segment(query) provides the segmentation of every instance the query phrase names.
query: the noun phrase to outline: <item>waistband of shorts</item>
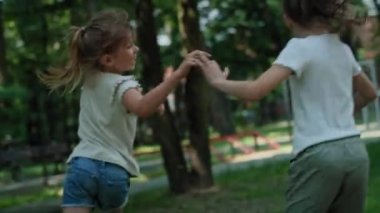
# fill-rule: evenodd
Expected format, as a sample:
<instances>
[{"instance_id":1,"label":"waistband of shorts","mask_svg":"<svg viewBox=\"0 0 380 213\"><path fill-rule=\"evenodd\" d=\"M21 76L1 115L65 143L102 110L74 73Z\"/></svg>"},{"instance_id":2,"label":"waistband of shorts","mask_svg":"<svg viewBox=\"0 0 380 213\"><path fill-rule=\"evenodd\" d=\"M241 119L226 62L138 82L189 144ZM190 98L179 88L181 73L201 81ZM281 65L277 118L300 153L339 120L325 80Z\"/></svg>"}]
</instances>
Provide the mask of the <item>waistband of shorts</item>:
<instances>
[{"instance_id":1,"label":"waistband of shorts","mask_svg":"<svg viewBox=\"0 0 380 213\"><path fill-rule=\"evenodd\" d=\"M340 138L333 139L329 140L323 141L320 142L307 147L300 152L298 153L294 156L292 158L290 161L292 161L298 157L299 156L300 156L307 151L311 149L313 149L319 146L326 145L326 144L339 143L349 139L360 138L360 134L356 134L354 135L348 136Z\"/></svg>"}]
</instances>

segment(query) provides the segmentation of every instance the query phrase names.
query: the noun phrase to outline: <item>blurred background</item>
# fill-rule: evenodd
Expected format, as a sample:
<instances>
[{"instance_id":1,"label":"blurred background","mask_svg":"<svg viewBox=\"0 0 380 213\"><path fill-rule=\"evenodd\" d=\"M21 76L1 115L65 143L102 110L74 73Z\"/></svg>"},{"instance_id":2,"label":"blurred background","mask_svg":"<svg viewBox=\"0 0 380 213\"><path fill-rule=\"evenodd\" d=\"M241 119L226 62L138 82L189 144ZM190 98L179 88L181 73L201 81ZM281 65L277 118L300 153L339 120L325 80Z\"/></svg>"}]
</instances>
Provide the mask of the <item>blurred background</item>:
<instances>
[{"instance_id":1,"label":"blurred background","mask_svg":"<svg viewBox=\"0 0 380 213\"><path fill-rule=\"evenodd\" d=\"M77 135L79 104L79 90L67 95L51 93L39 81L36 74L55 66L63 66L67 57L67 45L70 26L84 26L93 14L106 8L121 8L127 10L136 34L136 42L140 49L137 67L133 72L146 91L161 82L175 70L186 53L195 49L207 50L223 67L228 66L231 72L229 79L255 79L269 67L291 36L282 19L281 0L250 1L246 0L131 0L127 1L111 0L0 0L0 212L23 212L34 209L38 212L59 212L59 201L66 158L79 139ZM246 157L247 163L263 157L262 153L289 154L291 147L292 116L289 103L290 98L287 82L258 102L244 102L225 95L209 87L199 72L194 70L184 82L167 98L165 114L140 121L135 146L135 154L140 163L143 175L133 180L136 186L136 192L149 190L162 186L164 192L158 192L148 200L131 198L130 211L159 212L208 212L220 208L218 212L232 212L219 204L232 199L214 186L228 184L237 177L221 176L221 181L215 176L224 169L214 170L215 166L235 164L238 159ZM378 0L357 1L357 11L369 10L367 20L362 26L342 26L342 40L350 46L377 89L379 80L379 58L378 13L380 6ZM194 197L186 198L191 207L168 207L163 200L158 201L165 207L149 210L141 203L150 203L158 197L167 200L179 199L166 194L191 194L193 189L210 190L224 198L213 198L216 205L197 203ZM282 195L286 164L274 165L273 170L262 170L265 182L272 177L279 190L266 197L279 203L275 208L272 202L264 203L263 208L253 212L280 212L283 202ZM367 133L370 142L377 141L377 131L380 120L379 101L375 102L356 115L358 127ZM231 206L239 212L247 212L256 201L250 203L239 198ZM250 173L238 175L251 179ZM380 208L375 202L371 208ZM246 194L259 194L249 190ZM242 196L248 201L252 197Z\"/></svg>"}]
</instances>

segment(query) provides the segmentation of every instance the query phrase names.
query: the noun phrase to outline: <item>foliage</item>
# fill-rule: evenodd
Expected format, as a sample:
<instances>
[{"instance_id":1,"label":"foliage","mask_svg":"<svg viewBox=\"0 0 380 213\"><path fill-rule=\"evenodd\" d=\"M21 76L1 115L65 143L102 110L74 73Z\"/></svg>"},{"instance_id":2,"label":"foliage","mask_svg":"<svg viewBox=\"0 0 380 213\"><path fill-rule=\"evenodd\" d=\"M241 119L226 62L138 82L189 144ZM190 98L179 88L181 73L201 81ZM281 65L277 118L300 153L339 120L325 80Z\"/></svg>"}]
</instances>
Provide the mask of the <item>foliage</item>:
<instances>
[{"instance_id":1,"label":"foliage","mask_svg":"<svg viewBox=\"0 0 380 213\"><path fill-rule=\"evenodd\" d=\"M268 1L218 0L213 0L209 1L200 1L200 10L202 18L203 27L203 31L214 58L223 66L228 66L231 71L230 78L239 80L242 79L255 79L269 67L275 58L286 43L290 36L282 21L281 6L281 1L272 0ZM238 113L243 110L255 111L256 115L255 123L263 122L270 118L264 110L269 110L269 114L274 114L272 105L277 103L282 97L282 88L280 87L273 92L269 94L262 101L247 105L240 101L233 103L233 110Z\"/></svg>"},{"instance_id":2,"label":"foliage","mask_svg":"<svg viewBox=\"0 0 380 213\"><path fill-rule=\"evenodd\" d=\"M231 78L254 78L259 74L266 70L278 52L284 45L289 38L283 25L281 15L278 11L281 2L274 3L274 1L270 4L266 1L254 2L256 1L230 0L212 0L209 4L205 1L202 1L204 6L200 9L201 13L204 18L204 32L207 41L212 50L214 57L224 65L229 66L233 72L231 74Z\"/></svg>"},{"instance_id":3,"label":"foliage","mask_svg":"<svg viewBox=\"0 0 380 213\"><path fill-rule=\"evenodd\" d=\"M26 105L25 101L27 98L27 92L25 88L18 85L13 85L6 87L0 86L0 115L1 119L0 128L0 140L4 139L4 137L8 137L18 135L25 135L25 127L21 125L13 125L17 123L25 122L26 112Z\"/></svg>"},{"instance_id":4,"label":"foliage","mask_svg":"<svg viewBox=\"0 0 380 213\"><path fill-rule=\"evenodd\" d=\"M17 84L25 90L27 99L23 99L23 112L18 114L24 117L9 123L11 129L24 129L24 132L16 131L21 138L31 138L35 141L50 140L53 136L61 138L62 131L70 131L68 135L76 134L75 123L77 112L73 107L78 99L77 95L61 97L56 94L49 94L45 87L40 84L35 74L39 72L43 72L54 66L62 66L67 56L68 28L72 25L82 26L89 17L91 9L95 11L107 8L122 8L128 11L132 24L136 25L135 16L135 1L111 1L58 0L5 0L4 5L4 27L5 31L7 67L10 85ZM198 8L200 13L202 30L208 50L222 66L229 66L232 72L230 79L250 79L255 78L269 67L273 60L289 38L288 32L282 22L280 2L276 0L256 1L232 0L199 0ZM180 35L177 14L177 5L171 1L161 0L153 0L155 8L154 12L163 69L170 67L177 67L184 55L183 42ZM281 86L276 91L268 95L263 101L249 105L242 104L242 102L231 99L233 111L237 112L235 120L238 126L242 121L239 110L255 111L256 118L253 123L265 122L272 119L275 108L282 104L281 95ZM141 78L142 63L138 63L135 72L136 76ZM36 125L42 132L38 135L34 135L30 129ZM62 129L67 123L71 124L69 130ZM148 131L146 127L140 126L143 133ZM57 128L61 128L60 133L54 133ZM6 133L0 132L0 139Z\"/></svg>"}]
</instances>

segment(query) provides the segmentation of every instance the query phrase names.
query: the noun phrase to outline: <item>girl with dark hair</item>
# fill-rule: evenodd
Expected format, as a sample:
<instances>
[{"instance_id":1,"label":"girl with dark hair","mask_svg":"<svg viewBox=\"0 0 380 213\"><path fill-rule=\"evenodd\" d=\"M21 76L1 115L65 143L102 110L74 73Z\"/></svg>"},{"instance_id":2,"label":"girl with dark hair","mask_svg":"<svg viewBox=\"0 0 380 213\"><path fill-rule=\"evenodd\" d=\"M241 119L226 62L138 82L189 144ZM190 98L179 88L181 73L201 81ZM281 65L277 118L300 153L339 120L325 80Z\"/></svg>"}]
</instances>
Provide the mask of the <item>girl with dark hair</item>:
<instances>
[{"instance_id":1,"label":"girl with dark hair","mask_svg":"<svg viewBox=\"0 0 380 213\"><path fill-rule=\"evenodd\" d=\"M65 213L79 213L90 212L93 208L98 207L107 212L121 212L127 201L130 182L130 177L139 175L139 168L133 154L133 142L135 137L137 117L146 117L154 113L163 102L171 91L188 73L192 65L196 65L195 56L201 55L208 56L206 52L196 51L188 54L177 70L166 80L143 96L139 88L139 84L132 76L123 76L122 72L129 72L134 69L136 57L139 49L134 43L132 31L128 21L128 14L122 10L108 10L98 13L85 27L74 27L70 45L69 60L66 67L62 69L52 69L49 73L40 75L40 79L53 90L63 87L65 92L71 92L81 84L80 110L78 134L80 141L67 160L69 167L65 178L62 208Z\"/></svg>"},{"instance_id":2,"label":"girl with dark hair","mask_svg":"<svg viewBox=\"0 0 380 213\"><path fill-rule=\"evenodd\" d=\"M356 128L353 115L355 110L359 110L377 97L374 87L362 71L349 47L341 41L338 35L334 33L340 24L362 22L356 18L355 10L345 0L283 0L284 19L294 36L287 44L269 69L254 81L235 81L226 79L227 72L222 72L217 63L205 57L201 57L199 63L207 80L217 89L246 100L259 100L286 79L290 80L294 118L293 156L291 160L289 174L289 185L286 194L287 204L286 211L293 213L306 213L313 212L317 213L330 212L358 213L363 212L368 183L369 161L366 149L360 138L360 131Z\"/></svg>"}]
</instances>

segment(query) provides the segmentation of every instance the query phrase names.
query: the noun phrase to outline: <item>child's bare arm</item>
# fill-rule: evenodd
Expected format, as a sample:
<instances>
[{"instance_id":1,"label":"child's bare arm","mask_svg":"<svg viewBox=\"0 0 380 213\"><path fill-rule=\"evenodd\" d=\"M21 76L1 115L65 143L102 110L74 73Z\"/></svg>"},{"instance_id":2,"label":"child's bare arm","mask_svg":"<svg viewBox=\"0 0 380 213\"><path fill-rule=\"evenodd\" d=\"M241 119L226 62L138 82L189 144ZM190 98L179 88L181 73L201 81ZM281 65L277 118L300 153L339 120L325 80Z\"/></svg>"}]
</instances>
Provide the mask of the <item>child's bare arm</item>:
<instances>
[{"instance_id":1,"label":"child's bare arm","mask_svg":"<svg viewBox=\"0 0 380 213\"><path fill-rule=\"evenodd\" d=\"M148 92L144 95L141 94L141 92L135 89L131 89L125 92L123 98L123 104L126 109L131 112L141 117L147 117L156 112L157 112L159 105L163 103L169 94L175 87L180 81L183 78L187 75L191 67L197 65L195 61L195 57L200 54L202 55L209 56L209 54L201 51L196 50L190 53L186 56L184 60L179 67L171 76L156 87Z\"/></svg>"},{"instance_id":2,"label":"child's bare arm","mask_svg":"<svg viewBox=\"0 0 380 213\"><path fill-rule=\"evenodd\" d=\"M354 95L355 108L355 112L359 111L362 108L371 102L376 99L377 96L376 91L374 87L371 82L364 73L361 73L353 77L353 85L354 91L355 97Z\"/></svg>"},{"instance_id":3,"label":"child's bare arm","mask_svg":"<svg viewBox=\"0 0 380 213\"><path fill-rule=\"evenodd\" d=\"M253 81L238 81L226 80L226 76L220 69L218 64L214 61L207 61L207 59L203 59L197 63L199 63L207 80L209 81L211 85L228 94L247 100L259 100L266 95L291 75L292 71L286 67L278 65L274 65L265 72L257 79Z\"/></svg>"},{"instance_id":4,"label":"child's bare arm","mask_svg":"<svg viewBox=\"0 0 380 213\"><path fill-rule=\"evenodd\" d=\"M123 99L123 104L126 109L140 117L144 118L149 116L157 111L160 104L163 103L167 96L178 83L182 77L180 77L179 73L184 71L175 71L171 77L144 95L140 93L140 91L136 89L131 89L125 92Z\"/></svg>"}]
</instances>

